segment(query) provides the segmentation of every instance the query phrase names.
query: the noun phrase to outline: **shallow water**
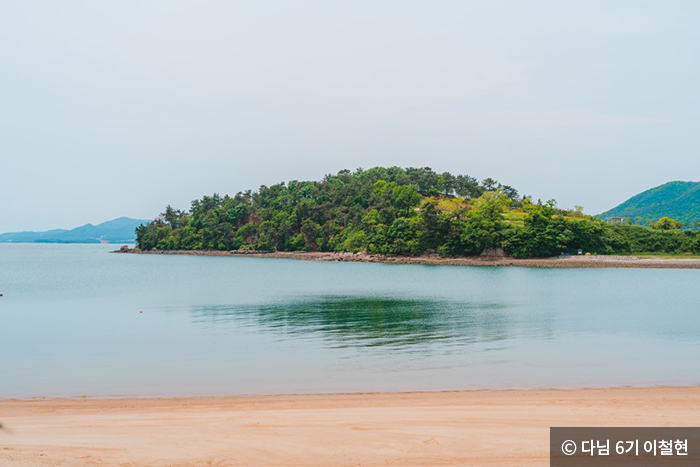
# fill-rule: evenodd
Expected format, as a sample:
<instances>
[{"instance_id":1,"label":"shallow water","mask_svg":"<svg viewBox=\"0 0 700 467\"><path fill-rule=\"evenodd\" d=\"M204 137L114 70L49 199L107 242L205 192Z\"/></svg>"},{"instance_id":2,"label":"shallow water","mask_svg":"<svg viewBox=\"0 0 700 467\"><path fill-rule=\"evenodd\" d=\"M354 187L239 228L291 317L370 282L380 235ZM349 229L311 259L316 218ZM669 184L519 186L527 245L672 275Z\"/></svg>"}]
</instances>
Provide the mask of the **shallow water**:
<instances>
[{"instance_id":1,"label":"shallow water","mask_svg":"<svg viewBox=\"0 0 700 467\"><path fill-rule=\"evenodd\" d=\"M700 270L490 268L297 261L267 258L108 254L115 245L0 244L0 343L0 398L44 396L144 396L215 395L488 388L572 387L700 383Z\"/></svg>"}]
</instances>

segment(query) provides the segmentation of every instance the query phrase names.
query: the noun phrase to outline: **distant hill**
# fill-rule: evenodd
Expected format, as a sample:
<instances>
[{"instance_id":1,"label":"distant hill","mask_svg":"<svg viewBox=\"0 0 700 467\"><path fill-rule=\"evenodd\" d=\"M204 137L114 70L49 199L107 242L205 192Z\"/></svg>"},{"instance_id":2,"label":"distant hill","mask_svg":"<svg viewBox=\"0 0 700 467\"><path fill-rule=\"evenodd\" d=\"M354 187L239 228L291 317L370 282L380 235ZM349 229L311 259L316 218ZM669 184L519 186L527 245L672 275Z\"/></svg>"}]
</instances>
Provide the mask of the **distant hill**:
<instances>
[{"instance_id":1,"label":"distant hill","mask_svg":"<svg viewBox=\"0 0 700 467\"><path fill-rule=\"evenodd\" d=\"M614 208L599 215L599 217L620 217L629 218L633 223L638 223L640 217L642 222L648 219L657 220L665 216L689 225L694 221L700 222L700 182L691 182L673 181L640 193Z\"/></svg>"},{"instance_id":2,"label":"distant hill","mask_svg":"<svg viewBox=\"0 0 700 467\"><path fill-rule=\"evenodd\" d=\"M136 237L135 228L142 224L147 224L151 221L121 217L98 225L86 224L71 230L57 229L41 232L17 232L0 234L0 242L31 243L133 243Z\"/></svg>"}]
</instances>

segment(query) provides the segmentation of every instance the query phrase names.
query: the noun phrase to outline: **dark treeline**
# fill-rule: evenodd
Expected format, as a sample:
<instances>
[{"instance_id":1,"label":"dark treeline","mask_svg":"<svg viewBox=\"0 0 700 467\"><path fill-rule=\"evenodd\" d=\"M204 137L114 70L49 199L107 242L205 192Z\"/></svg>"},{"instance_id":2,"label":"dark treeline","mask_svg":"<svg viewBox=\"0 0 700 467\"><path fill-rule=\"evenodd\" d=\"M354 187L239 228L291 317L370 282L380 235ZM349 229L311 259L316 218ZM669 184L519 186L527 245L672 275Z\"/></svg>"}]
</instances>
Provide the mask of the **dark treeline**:
<instances>
[{"instance_id":1,"label":"dark treeline","mask_svg":"<svg viewBox=\"0 0 700 467\"><path fill-rule=\"evenodd\" d=\"M280 183L269 187L263 186L257 191L240 192L232 197L215 194L193 201L189 211L176 210L169 206L154 222L137 228L137 242L140 249L181 250L209 249L214 250L343 251L406 255L434 252L444 255L477 255L490 248L501 248L514 257L544 257L581 250L592 253L664 252L669 253L700 252L700 237L694 232L676 230L672 223L656 229L637 226L609 226L602 221L583 214L582 210L564 211L556 208L554 201L533 203L529 197L521 197L516 189L489 178L480 182L469 176L435 172L429 168L376 167L368 170L342 171L318 181Z\"/></svg>"}]
</instances>

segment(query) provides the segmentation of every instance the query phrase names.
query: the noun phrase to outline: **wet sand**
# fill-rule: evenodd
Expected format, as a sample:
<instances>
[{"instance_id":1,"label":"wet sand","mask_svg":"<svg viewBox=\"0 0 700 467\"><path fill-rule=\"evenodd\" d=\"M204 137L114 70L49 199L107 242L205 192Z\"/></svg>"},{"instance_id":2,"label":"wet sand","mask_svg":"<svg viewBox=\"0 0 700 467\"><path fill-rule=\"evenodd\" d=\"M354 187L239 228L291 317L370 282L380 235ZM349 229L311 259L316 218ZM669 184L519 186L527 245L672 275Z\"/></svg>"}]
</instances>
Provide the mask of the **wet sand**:
<instances>
[{"instance_id":1,"label":"wet sand","mask_svg":"<svg viewBox=\"0 0 700 467\"><path fill-rule=\"evenodd\" d=\"M700 416L700 387L667 387L555 390L498 390L454 392L311 395L213 398L78 400L0 400L0 466L164 466L257 465L291 466L370 465L548 465L549 426L696 426Z\"/></svg>"},{"instance_id":2,"label":"wet sand","mask_svg":"<svg viewBox=\"0 0 700 467\"><path fill-rule=\"evenodd\" d=\"M700 269L700 258L619 256L573 256L549 258L518 259L505 257L446 257L435 255L427 255L412 257L403 256L373 255L362 253L309 252L261 252L202 250L172 250L144 251L132 248L127 251L116 251L113 253L181 255L242 257L263 257L318 261L361 262L403 264L442 265L498 267L570 268L650 268L673 269Z\"/></svg>"}]
</instances>

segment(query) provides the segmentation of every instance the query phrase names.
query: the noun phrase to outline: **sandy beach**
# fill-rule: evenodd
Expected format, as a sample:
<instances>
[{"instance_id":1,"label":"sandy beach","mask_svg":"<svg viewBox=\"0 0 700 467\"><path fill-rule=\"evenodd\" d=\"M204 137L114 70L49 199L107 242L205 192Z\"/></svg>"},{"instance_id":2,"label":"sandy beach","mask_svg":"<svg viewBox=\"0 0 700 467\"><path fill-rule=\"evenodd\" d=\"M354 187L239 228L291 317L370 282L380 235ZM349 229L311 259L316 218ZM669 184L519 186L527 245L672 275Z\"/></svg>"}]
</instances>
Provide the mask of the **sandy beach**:
<instances>
[{"instance_id":1,"label":"sandy beach","mask_svg":"<svg viewBox=\"0 0 700 467\"><path fill-rule=\"evenodd\" d=\"M572 256L549 258L518 259L506 257L445 257L437 255L426 255L413 257L405 256L374 255L362 253L310 252L266 252L199 250L142 250L131 248L127 250L118 250L113 253L177 255L280 258L313 261L361 262L401 264L443 265L466 266L501 267L564 268L648 268L671 269L700 269L700 258L619 256Z\"/></svg>"},{"instance_id":2,"label":"sandy beach","mask_svg":"<svg viewBox=\"0 0 700 467\"><path fill-rule=\"evenodd\" d=\"M700 416L700 387L659 387L655 388L614 388L606 389L469 391L455 392L307 395L211 398L93 400L89 399L17 400L0 401L0 466L164 466L261 465L290 466L371 465L548 465L549 426L696 426Z\"/></svg>"}]
</instances>

